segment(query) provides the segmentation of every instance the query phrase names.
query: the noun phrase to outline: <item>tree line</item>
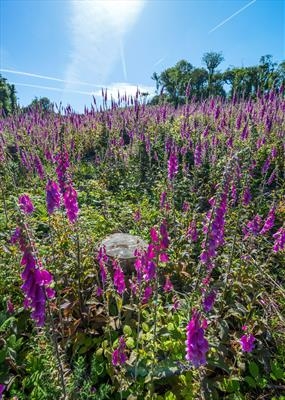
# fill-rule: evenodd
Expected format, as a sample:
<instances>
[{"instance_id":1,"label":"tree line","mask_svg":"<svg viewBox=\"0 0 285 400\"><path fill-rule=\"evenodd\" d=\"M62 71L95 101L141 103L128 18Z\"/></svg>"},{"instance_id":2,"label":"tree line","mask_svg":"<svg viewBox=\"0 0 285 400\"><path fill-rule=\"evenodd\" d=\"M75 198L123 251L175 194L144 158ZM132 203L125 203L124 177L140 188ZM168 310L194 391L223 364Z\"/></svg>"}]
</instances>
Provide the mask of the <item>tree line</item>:
<instances>
[{"instance_id":1,"label":"tree line","mask_svg":"<svg viewBox=\"0 0 285 400\"><path fill-rule=\"evenodd\" d=\"M222 53L214 52L208 52L203 55L202 60L203 67L195 67L189 62L183 59L177 62L175 66L166 69L159 74L154 72L151 78L155 81L156 87L156 94L150 102L152 104L159 104L164 102L168 102L175 105L184 104L191 99L201 100L212 96L233 97L234 95L245 98L254 98L258 93L263 93L272 89L278 90L285 82L285 60L278 64L274 62L271 55L266 55L261 57L258 65L246 67L231 67L222 72L217 68L224 60Z\"/></svg>"},{"instance_id":2,"label":"tree line","mask_svg":"<svg viewBox=\"0 0 285 400\"><path fill-rule=\"evenodd\" d=\"M235 96L246 98L254 98L258 93L263 93L272 89L276 90L285 85L285 60L278 64L274 62L271 55L266 55L261 57L258 65L246 67L231 67L222 72L218 68L224 60L222 53L214 52L208 52L203 55L202 60L203 67L195 67L189 62L183 59L178 62L172 67L166 69L159 74L154 72L151 78L155 81L156 87L156 95L150 100L149 104L155 105L167 102L176 105L185 104L187 101L195 99L199 101L209 97L216 96L227 97L231 98ZM0 75L0 113L5 116L15 113L20 108L17 102L15 85L7 83L7 80ZM44 111L54 111L53 105L47 97L36 98L26 107L22 108L23 111L36 107Z\"/></svg>"}]
</instances>

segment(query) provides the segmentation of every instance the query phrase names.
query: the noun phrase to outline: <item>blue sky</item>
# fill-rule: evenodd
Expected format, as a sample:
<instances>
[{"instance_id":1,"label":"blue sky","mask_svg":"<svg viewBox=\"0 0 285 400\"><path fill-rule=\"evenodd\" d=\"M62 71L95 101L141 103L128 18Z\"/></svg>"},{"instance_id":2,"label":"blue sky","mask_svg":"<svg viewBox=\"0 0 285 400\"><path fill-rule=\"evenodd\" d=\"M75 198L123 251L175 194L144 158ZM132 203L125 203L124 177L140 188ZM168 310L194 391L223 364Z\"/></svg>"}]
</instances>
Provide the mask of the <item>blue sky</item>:
<instances>
[{"instance_id":1,"label":"blue sky","mask_svg":"<svg viewBox=\"0 0 285 400\"><path fill-rule=\"evenodd\" d=\"M46 96L56 103L70 104L79 111L92 102L91 94L99 95L101 86L106 87L116 96L118 88L123 95L125 90L130 94L135 92L137 84L142 90L154 91L154 83L151 79L151 75L173 65L182 58L187 60L196 66L200 66L203 53L210 51L221 51L225 59L220 69L231 66L252 65L258 63L260 56L271 53L275 61L279 62L285 59L285 2L281 0L148 0L77 0L0 0L0 73L11 82L15 83L20 104L28 105L34 97ZM3 70L23 72L31 75L17 74ZM55 79L43 79L32 75L39 75Z\"/></svg>"}]
</instances>

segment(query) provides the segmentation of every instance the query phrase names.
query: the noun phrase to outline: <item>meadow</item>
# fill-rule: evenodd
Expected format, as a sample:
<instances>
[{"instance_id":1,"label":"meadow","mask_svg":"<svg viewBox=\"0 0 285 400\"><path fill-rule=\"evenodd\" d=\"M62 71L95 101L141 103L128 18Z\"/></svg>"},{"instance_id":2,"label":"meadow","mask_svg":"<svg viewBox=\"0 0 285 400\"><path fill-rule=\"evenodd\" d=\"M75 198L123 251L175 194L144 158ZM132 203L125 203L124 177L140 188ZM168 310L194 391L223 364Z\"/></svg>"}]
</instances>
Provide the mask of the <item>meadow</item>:
<instances>
[{"instance_id":1,"label":"meadow","mask_svg":"<svg viewBox=\"0 0 285 400\"><path fill-rule=\"evenodd\" d=\"M169 104L150 106L141 101L139 93L133 98L120 97L110 102L104 92L102 106L93 105L82 114L76 113L69 107L47 112L37 107L0 119L0 295L0 398L17 400L72 399L150 399L180 400L203 399L260 399L284 400L285 386L285 104L283 88L246 100L234 97L230 100L211 98L200 102L193 100L176 108ZM141 237L148 247L136 250L134 263L128 271L120 260L108 257L101 241L117 231Z\"/></svg>"}]
</instances>

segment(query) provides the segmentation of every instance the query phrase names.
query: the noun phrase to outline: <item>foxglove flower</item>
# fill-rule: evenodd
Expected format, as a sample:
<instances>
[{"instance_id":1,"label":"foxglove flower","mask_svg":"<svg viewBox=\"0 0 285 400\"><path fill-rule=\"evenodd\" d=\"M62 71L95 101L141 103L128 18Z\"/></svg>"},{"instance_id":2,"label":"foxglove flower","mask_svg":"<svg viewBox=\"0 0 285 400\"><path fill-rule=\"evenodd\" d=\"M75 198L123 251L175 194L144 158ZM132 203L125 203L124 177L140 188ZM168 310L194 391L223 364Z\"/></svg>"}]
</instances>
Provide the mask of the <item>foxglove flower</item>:
<instances>
[{"instance_id":1,"label":"foxglove flower","mask_svg":"<svg viewBox=\"0 0 285 400\"><path fill-rule=\"evenodd\" d=\"M32 310L31 316L35 321L38 326L43 326L45 321L45 307L47 298L52 298L55 296L55 292L50 286L52 282L52 276L47 270L43 269L40 263L36 258L29 242L25 239L24 235L21 231L17 239L20 248L23 253L21 263L24 267L21 277L24 282L21 288L25 295L24 307Z\"/></svg>"},{"instance_id":2,"label":"foxglove flower","mask_svg":"<svg viewBox=\"0 0 285 400\"><path fill-rule=\"evenodd\" d=\"M78 216L79 208L78 210L77 194L76 190L73 188L71 184L69 184L66 188L64 192L63 198L67 216L69 221L73 223L77 220Z\"/></svg>"},{"instance_id":3,"label":"foxglove flower","mask_svg":"<svg viewBox=\"0 0 285 400\"><path fill-rule=\"evenodd\" d=\"M212 290L211 292L204 297L203 302L203 309L206 313L207 312L211 311L215 302L216 298L216 294L217 294L215 290Z\"/></svg>"},{"instance_id":4,"label":"foxglove flower","mask_svg":"<svg viewBox=\"0 0 285 400\"><path fill-rule=\"evenodd\" d=\"M141 215L140 210L137 210L134 214L134 220L135 222L139 222L141 219Z\"/></svg>"},{"instance_id":5,"label":"foxglove flower","mask_svg":"<svg viewBox=\"0 0 285 400\"><path fill-rule=\"evenodd\" d=\"M121 336L119 340L119 343L117 349L114 350L112 354L112 365L116 367L117 366L121 366L126 363L127 359L126 350L126 344L124 338Z\"/></svg>"},{"instance_id":6,"label":"foxglove flower","mask_svg":"<svg viewBox=\"0 0 285 400\"><path fill-rule=\"evenodd\" d=\"M2 399L2 396L6 388L6 385L2 384L0 384L0 400Z\"/></svg>"},{"instance_id":7,"label":"foxglove flower","mask_svg":"<svg viewBox=\"0 0 285 400\"><path fill-rule=\"evenodd\" d=\"M192 318L188 324L186 330L186 342L185 340L186 348L186 360L190 362L197 368L201 366L206 364L206 354L209 348L208 342L204 337L204 330L201 325L200 320L200 316L198 312L194 310Z\"/></svg>"},{"instance_id":8,"label":"foxglove flower","mask_svg":"<svg viewBox=\"0 0 285 400\"><path fill-rule=\"evenodd\" d=\"M243 228L244 238L245 239L246 239L251 235L257 236L260 232L262 224L262 218L257 214L252 220L248 221L245 228Z\"/></svg>"},{"instance_id":9,"label":"foxglove flower","mask_svg":"<svg viewBox=\"0 0 285 400\"><path fill-rule=\"evenodd\" d=\"M247 206L250 203L251 199L251 195L250 191L248 187L246 187L243 193L243 205Z\"/></svg>"},{"instance_id":10,"label":"foxglove flower","mask_svg":"<svg viewBox=\"0 0 285 400\"><path fill-rule=\"evenodd\" d=\"M163 287L164 292L171 292L173 289L173 285L169 277L167 275L165 283Z\"/></svg>"},{"instance_id":11,"label":"foxglove flower","mask_svg":"<svg viewBox=\"0 0 285 400\"><path fill-rule=\"evenodd\" d=\"M285 227L283 226L273 235L274 241L275 239L273 249L274 252L278 252L284 249L285 247Z\"/></svg>"},{"instance_id":12,"label":"foxglove flower","mask_svg":"<svg viewBox=\"0 0 285 400\"><path fill-rule=\"evenodd\" d=\"M274 170L271 174L269 178L268 179L267 184L270 185L272 184L276 177L276 171Z\"/></svg>"},{"instance_id":13,"label":"foxglove flower","mask_svg":"<svg viewBox=\"0 0 285 400\"><path fill-rule=\"evenodd\" d=\"M108 260L108 258L106 254L106 250L105 247L100 247L98 253L97 259L99 263L100 273L101 278L103 285L105 285L107 278L107 273L106 264Z\"/></svg>"},{"instance_id":14,"label":"foxglove flower","mask_svg":"<svg viewBox=\"0 0 285 400\"><path fill-rule=\"evenodd\" d=\"M163 209L165 205L167 196L167 194L164 190L164 193L163 191L160 197L160 208Z\"/></svg>"},{"instance_id":15,"label":"foxglove flower","mask_svg":"<svg viewBox=\"0 0 285 400\"><path fill-rule=\"evenodd\" d=\"M255 338L252 334L246 334L241 337L240 342L242 349L243 352L252 352L252 351L254 348L254 343L256 339Z\"/></svg>"},{"instance_id":16,"label":"foxglove flower","mask_svg":"<svg viewBox=\"0 0 285 400\"><path fill-rule=\"evenodd\" d=\"M262 173L263 175L266 174L270 166L271 161L271 157L269 155L265 161L262 167Z\"/></svg>"},{"instance_id":17,"label":"foxglove flower","mask_svg":"<svg viewBox=\"0 0 285 400\"><path fill-rule=\"evenodd\" d=\"M8 314L13 314L15 310L14 305L10 299L8 299L6 305L6 309Z\"/></svg>"},{"instance_id":18,"label":"foxglove flower","mask_svg":"<svg viewBox=\"0 0 285 400\"><path fill-rule=\"evenodd\" d=\"M43 180L45 175L43 166L40 159L38 155L36 155L34 159L34 161L35 169L39 177L39 178Z\"/></svg>"},{"instance_id":19,"label":"foxglove flower","mask_svg":"<svg viewBox=\"0 0 285 400\"><path fill-rule=\"evenodd\" d=\"M188 212L190 208L190 204L186 201L184 201L182 207L182 211L184 212Z\"/></svg>"},{"instance_id":20,"label":"foxglove flower","mask_svg":"<svg viewBox=\"0 0 285 400\"><path fill-rule=\"evenodd\" d=\"M49 180L46 186L46 201L48 214L50 214L51 215L54 211L60 207L60 195L59 188L56 182Z\"/></svg>"},{"instance_id":21,"label":"foxglove flower","mask_svg":"<svg viewBox=\"0 0 285 400\"><path fill-rule=\"evenodd\" d=\"M196 221L194 220L191 221L186 234L187 235L185 236L193 242L197 242L198 238L198 234L196 225Z\"/></svg>"},{"instance_id":22,"label":"foxglove flower","mask_svg":"<svg viewBox=\"0 0 285 400\"><path fill-rule=\"evenodd\" d=\"M126 288L125 282L125 278L124 273L122 269L119 264L115 261L113 262L114 274L114 285L117 290L117 292L121 295L123 294Z\"/></svg>"},{"instance_id":23,"label":"foxglove flower","mask_svg":"<svg viewBox=\"0 0 285 400\"><path fill-rule=\"evenodd\" d=\"M178 160L177 156L175 152L172 152L170 155L168 162L168 178L171 182L177 174L178 172Z\"/></svg>"},{"instance_id":24,"label":"foxglove flower","mask_svg":"<svg viewBox=\"0 0 285 400\"><path fill-rule=\"evenodd\" d=\"M153 291L151 286L147 286L144 291L142 301L143 305L144 304L148 303L149 300L152 295Z\"/></svg>"},{"instance_id":25,"label":"foxglove flower","mask_svg":"<svg viewBox=\"0 0 285 400\"><path fill-rule=\"evenodd\" d=\"M28 215L32 214L34 210L34 206L29 196L25 194L19 197L19 206L21 210L22 210L24 214Z\"/></svg>"},{"instance_id":26,"label":"foxglove flower","mask_svg":"<svg viewBox=\"0 0 285 400\"><path fill-rule=\"evenodd\" d=\"M269 212L264 224L263 228L261 229L260 234L262 234L262 235L266 233L272 229L274 225L275 219L275 209L276 208L272 207Z\"/></svg>"},{"instance_id":27,"label":"foxglove flower","mask_svg":"<svg viewBox=\"0 0 285 400\"><path fill-rule=\"evenodd\" d=\"M195 147L194 156L194 164L197 168L201 167L202 163L202 147L200 143Z\"/></svg>"},{"instance_id":28,"label":"foxglove flower","mask_svg":"<svg viewBox=\"0 0 285 400\"><path fill-rule=\"evenodd\" d=\"M69 167L69 159L67 151L65 150L57 155L56 159L57 161L57 165L56 172L58 179L60 189L62 194L64 195L66 182L69 180L67 175L67 171Z\"/></svg>"},{"instance_id":29,"label":"foxglove flower","mask_svg":"<svg viewBox=\"0 0 285 400\"><path fill-rule=\"evenodd\" d=\"M220 203L213 212L214 214L212 221L208 228L210 218L212 213L208 214L204 226L203 231L206 235L206 240L202 244L203 251L200 255L200 259L202 263L207 265L209 269L211 265L210 259L216 257L218 247L223 246L224 240L225 217L227 208L227 192L228 188L226 187L225 191L221 196ZM211 200L212 206L215 207L215 201Z\"/></svg>"}]
</instances>

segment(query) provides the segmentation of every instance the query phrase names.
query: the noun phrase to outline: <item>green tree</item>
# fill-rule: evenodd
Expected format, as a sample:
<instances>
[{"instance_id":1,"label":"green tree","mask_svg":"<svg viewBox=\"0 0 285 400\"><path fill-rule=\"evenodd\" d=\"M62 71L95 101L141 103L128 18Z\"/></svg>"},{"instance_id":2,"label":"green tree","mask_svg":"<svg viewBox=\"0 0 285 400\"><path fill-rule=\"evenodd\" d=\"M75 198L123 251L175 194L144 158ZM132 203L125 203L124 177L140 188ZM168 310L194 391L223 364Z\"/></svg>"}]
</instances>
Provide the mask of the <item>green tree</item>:
<instances>
[{"instance_id":1,"label":"green tree","mask_svg":"<svg viewBox=\"0 0 285 400\"><path fill-rule=\"evenodd\" d=\"M17 107L17 102L15 86L8 83L7 80L0 75L0 113L7 116L8 115L16 111Z\"/></svg>"},{"instance_id":2,"label":"green tree","mask_svg":"<svg viewBox=\"0 0 285 400\"><path fill-rule=\"evenodd\" d=\"M224 59L222 53L212 52L208 52L203 55L202 60L208 70L208 94L210 95L214 95L219 92L222 93L222 86L223 82L216 79L214 79L214 75L218 66L219 66Z\"/></svg>"},{"instance_id":3,"label":"green tree","mask_svg":"<svg viewBox=\"0 0 285 400\"><path fill-rule=\"evenodd\" d=\"M159 90L161 95L166 94L168 101L172 103L176 106L185 102L185 94L186 88L190 80L191 72L193 69L193 65L185 60L181 60L173 67L169 68L165 70L159 75L155 72L152 76L156 83L156 90L158 94Z\"/></svg>"},{"instance_id":4,"label":"green tree","mask_svg":"<svg viewBox=\"0 0 285 400\"><path fill-rule=\"evenodd\" d=\"M54 104L46 97L41 97L39 98L35 97L31 103L27 108L36 108L43 111L44 112L52 112L54 109Z\"/></svg>"}]
</instances>

